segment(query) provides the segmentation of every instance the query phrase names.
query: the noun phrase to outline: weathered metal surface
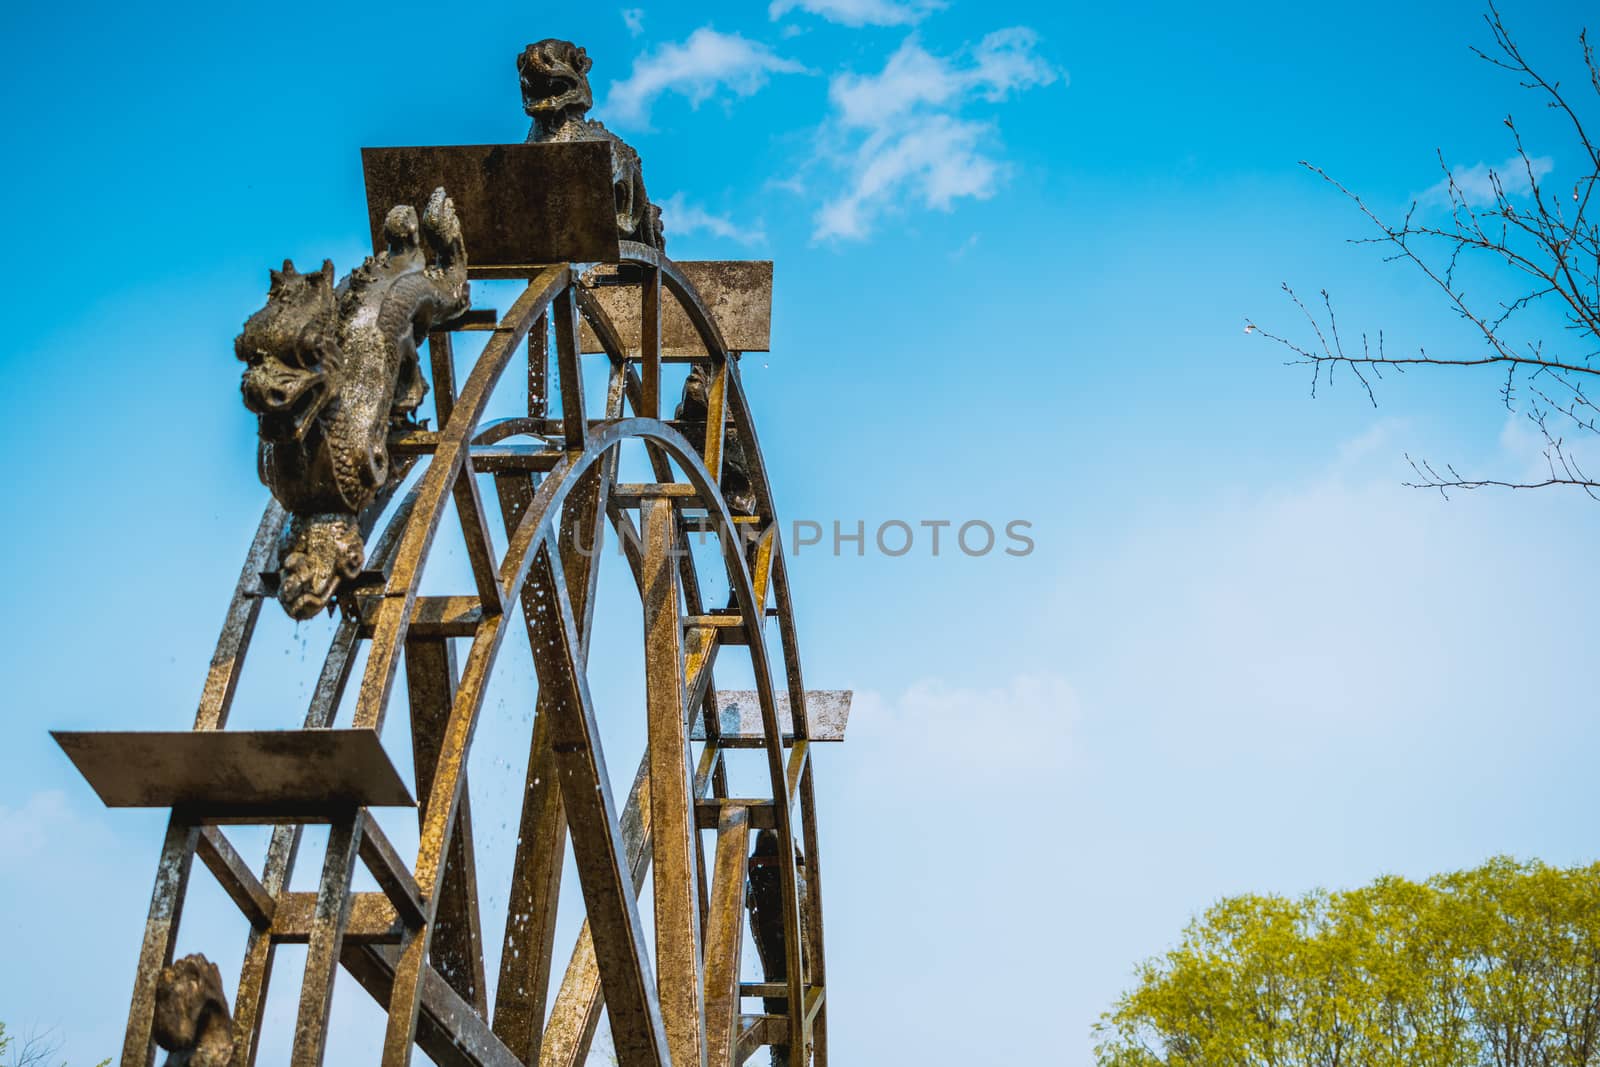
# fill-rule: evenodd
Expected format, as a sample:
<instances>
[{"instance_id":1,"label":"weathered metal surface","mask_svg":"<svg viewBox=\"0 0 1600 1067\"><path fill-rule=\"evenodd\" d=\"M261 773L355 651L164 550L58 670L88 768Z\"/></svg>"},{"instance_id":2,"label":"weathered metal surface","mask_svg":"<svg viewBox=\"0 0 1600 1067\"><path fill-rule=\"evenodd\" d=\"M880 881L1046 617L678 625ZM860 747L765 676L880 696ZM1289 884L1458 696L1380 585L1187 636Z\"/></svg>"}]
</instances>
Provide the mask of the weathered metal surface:
<instances>
[{"instance_id":1,"label":"weathered metal surface","mask_svg":"<svg viewBox=\"0 0 1600 1067\"><path fill-rule=\"evenodd\" d=\"M599 734L584 674L576 669L578 644L576 628L566 596L558 549L547 540L537 550L532 577L536 593L545 610L536 613L538 638L535 662L541 688L551 690L552 746L556 753L573 846L606 995L615 1049L623 1067L648 1067L670 1061L644 937L625 865L626 857L603 755L597 741Z\"/></svg>"},{"instance_id":2,"label":"weathered metal surface","mask_svg":"<svg viewBox=\"0 0 1600 1067\"><path fill-rule=\"evenodd\" d=\"M494 546L479 491L470 453L464 458L462 475L455 478L452 490L458 516L482 612L498 614L505 609L498 582ZM440 425L449 425L456 395L453 344L449 334L441 332L430 336L429 347L433 376L436 410Z\"/></svg>"},{"instance_id":3,"label":"weathered metal surface","mask_svg":"<svg viewBox=\"0 0 1600 1067\"><path fill-rule=\"evenodd\" d=\"M704 1062L703 964L699 906L695 896L698 879L690 753L686 727L681 596L678 581L676 529L671 499L655 497L642 504L645 655L650 782L657 984L661 1010L673 1061L692 1064Z\"/></svg>"},{"instance_id":4,"label":"weathered metal surface","mask_svg":"<svg viewBox=\"0 0 1600 1067\"><path fill-rule=\"evenodd\" d=\"M214 826L203 827L197 846L197 854L255 929L269 928L277 906L273 895L264 887L230 843L221 829Z\"/></svg>"},{"instance_id":5,"label":"weathered metal surface","mask_svg":"<svg viewBox=\"0 0 1600 1067\"><path fill-rule=\"evenodd\" d=\"M793 935L784 904L785 887L781 875L784 866L779 854L779 835L770 829L758 832L755 848L749 863L747 906L752 938L760 959L766 982L776 987L792 990L794 986L791 968ZM789 1040L773 1043L772 1058L773 1067L788 1067L792 1057L792 1046ZM789 1015L789 997L764 996L764 1009L768 1014ZM797 861L801 898L805 896L803 863ZM809 1055L798 1060L803 1065L809 1061Z\"/></svg>"},{"instance_id":6,"label":"weathered metal surface","mask_svg":"<svg viewBox=\"0 0 1600 1067\"><path fill-rule=\"evenodd\" d=\"M397 147L362 148L373 248L382 248L382 216L394 203L413 203L441 185L450 191L472 259L472 277L489 276L495 268L519 269L534 265L576 262L615 262L620 254L612 185L612 148L605 142Z\"/></svg>"},{"instance_id":7,"label":"weathered metal surface","mask_svg":"<svg viewBox=\"0 0 1600 1067\"><path fill-rule=\"evenodd\" d=\"M301 814L326 816L353 806L410 806L414 801L373 730L362 729L333 730L133 732L51 732L58 743L108 807L172 807L188 809L205 818Z\"/></svg>"},{"instance_id":8,"label":"weathered metal surface","mask_svg":"<svg viewBox=\"0 0 1600 1067\"><path fill-rule=\"evenodd\" d=\"M476 1010L466 1002L436 973L427 970L423 977L416 1031L417 1045L440 1067L528 1067L494 1035ZM392 947L376 943L365 943L358 946L347 945L342 963L380 1005L387 1006L391 1002L397 955Z\"/></svg>"},{"instance_id":9,"label":"weathered metal surface","mask_svg":"<svg viewBox=\"0 0 1600 1067\"><path fill-rule=\"evenodd\" d=\"M334 820L331 824L307 942L305 967L290 1061L292 1067L321 1067L327 1044L334 983L349 922L352 898L351 883L357 861L365 814L358 811Z\"/></svg>"},{"instance_id":10,"label":"weathered metal surface","mask_svg":"<svg viewBox=\"0 0 1600 1067\"><path fill-rule=\"evenodd\" d=\"M369 187L413 181L423 193L440 182L396 163L470 162L483 195L456 193L476 276L528 277L531 283L497 324L485 308L426 323L438 430L386 423L378 444L395 468L421 462L426 470L348 589L332 589L344 611L306 726L328 727L364 640L370 642L354 722L369 732L382 726L399 664L407 664L423 832L411 871L342 780L328 772L303 789L280 772L243 799L190 789L168 829L130 1013L124 1067L149 1064L156 974L170 958L192 858L198 853L253 927L238 988L230 1067L252 1067L275 944L308 945L293 1063L310 1067L324 1056L335 968L347 967L389 1012L382 1064L405 1067L416 1044L445 1067L579 1064L586 1057L604 999L623 1064L740 1063L765 1043L826 1067L826 1015L811 741L843 738L849 693L807 693L799 668L792 604L772 494L732 352L766 349L770 327L771 264L674 264L659 253L659 231L631 151L585 119L587 57L564 41L531 45L520 65L537 138L580 143L369 151ZM466 770L472 736L514 602L522 605L540 683L493 1023L486 1005ZM611 798L585 675L599 564L599 531L613 522L645 605L648 751L624 811ZM516 187L484 176L487 161L522 172L588 154L593 168L570 187L527 190L478 222L544 240L582 217L549 209L565 194L586 198L612 256L573 256L571 243L544 269L522 239L499 263L476 249L466 211ZM255 574L270 572L280 518L268 511L220 641L196 727L224 726L258 604ZM562 853L569 826L588 916L545 1030ZM476 595L419 597L418 582L446 510L455 508ZM726 608L706 610L693 554L670 551L693 529L716 533L731 590ZM316 893L287 890L303 823L334 823ZM484 422L490 395L528 336L527 416ZM764 749L772 795L729 799L724 752L744 746ZM259 879L213 824L247 819L278 822ZM757 690L718 695L711 668L724 645L750 654ZM772 982L740 984L743 907L759 898L756 940ZM610 358L604 413L587 418L580 352L600 349ZM696 362L674 421L663 423L662 359ZM488 328L492 334L457 395L453 332ZM613 487L622 442L642 441L654 482ZM475 473L494 473L509 545L497 552ZM646 939L634 899L655 864L655 939ZM356 517L353 542L365 541L389 484ZM739 997L757 992L783 1013L740 1017ZM353 893L350 877L364 859L382 892ZM778 617L783 661L769 661L767 618ZM719 829L713 876L698 826ZM448 667L454 641L470 641L458 681ZM575 259L616 263L576 282ZM750 832L760 831L767 850L749 867ZM279 421L296 428L304 414L292 399ZM738 519L754 520L748 545L733 535ZM811 715L792 722L787 706L804 700ZM560 396L563 418L549 419L549 397ZM320 301L323 282L295 278ZM375 199L415 202L417 190Z\"/></svg>"},{"instance_id":11,"label":"weathered metal surface","mask_svg":"<svg viewBox=\"0 0 1600 1067\"><path fill-rule=\"evenodd\" d=\"M738 1044L740 1016L740 979L749 852L749 822L746 808L734 806L723 809L719 822L715 866L706 933L706 1005L707 1063L729 1064Z\"/></svg>"},{"instance_id":12,"label":"weathered metal surface","mask_svg":"<svg viewBox=\"0 0 1600 1067\"><path fill-rule=\"evenodd\" d=\"M737 690L722 690L717 693L717 717L724 743L734 747L762 741L764 737L759 702L755 691ZM853 690L811 690L806 692L805 699L809 725L808 740L821 742L842 742L844 738L853 697ZM795 737L791 706L787 694L779 694L776 698L783 738L791 742ZM697 722L693 740L704 740L704 726Z\"/></svg>"},{"instance_id":13,"label":"weathered metal surface","mask_svg":"<svg viewBox=\"0 0 1600 1067\"><path fill-rule=\"evenodd\" d=\"M288 515L274 499L267 507L248 552L217 644L212 657L195 722L195 729L218 729L225 725L241 674L245 652L251 642L261 605L260 598L247 594L256 587L257 576L277 559L279 541Z\"/></svg>"},{"instance_id":14,"label":"weathered metal surface","mask_svg":"<svg viewBox=\"0 0 1600 1067\"><path fill-rule=\"evenodd\" d=\"M468 450L494 388L531 325L544 314L557 294L569 288L571 274L565 264L542 269L501 320L501 327L485 347L454 404L450 423L441 429L433 458L418 487L414 512L403 529L385 590L386 594L374 620L374 634L357 701L355 725L381 729L417 591L418 578Z\"/></svg>"},{"instance_id":15,"label":"weathered metal surface","mask_svg":"<svg viewBox=\"0 0 1600 1067\"><path fill-rule=\"evenodd\" d=\"M426 904L410 870L376 822L369 816L365 822L360 843L360 856L380 888L408 927L418 927L427 920Z\"/></svg>"},{"instance_id":16,"label":"weathered metal surface","mask_svg":"<svg viewBox=\"0 0 1600 1067\"><path fill-rule=\"evenodd\" d=\"M434 908L431 965L463 998L487 1014L487 998L477 886L472 814L466 769L462 767L461 797L447 855L442 892ZM454 644L448 640L409 636L405 656L417 787L419 829L427 825L428 801L435 781L443 735L456 692L457 672Z\"/></svg>"},{"instance_id":17,"label":"weathered metal surface","mask_svg":"<svg viewBox=\"0 0 1600 1067\"><path fill-rule=\"evenodd\" d=\"M417 332L458 314L469 305L466 254L454 207L441 186L433 188L421 217L405 202L386 211L382 229L385 247L335 286L332 261L325 261L319 271L302 275L286 260L282 272L273 270L267 305L248 320L235 343L236 356L247 365L242 382L243 401L259 420L258 470L263 481L292 517L280 548L279 599L292 618L308 619L330 605L341 586L359 575L365 554L357 519L388 481L392 469L385 442L392 421L408 421L426 392L416 350Z\"/></svg>"},{"instance_id":18,"label":"weathered metal surface","mask_svg":"<svg viewBox=\"0 0 1600 1067\"><path fill-rule=\"evenodd\" d=\"M593 65L585 50L568 41L551 38L528 45L517 59L524 109L533 121L526 142L543 144L596 142L610 146L612 157L611 183L614 195L615 224L620 238L663 249L660 211L647 197L638 152L599 122L585 118L594 101L587 76Z\"/></svg>"},{"instance_id":19,"label":"weathered metal surface","mask_svg":"<svg viewBox=\"0 0 1600 1067\"><path fill-rule=\"evenodd\" d=\"M741 1015L739 1040L731 1062L737 1067L748 1061L762 1046L779 1044L787 1030L788 1020L785 1015Z\"/></svg>"},{"instance_id":20,"label":"weathered metal surface","mask_svg":"<svg viewBox=\"0 0 1600 1067\"><path fill-rule=\"evenodd\" d=\"M344 943L347 949L352 944L398 944L406 933L406 924L400 919L392 902L382 892L359 892L351 894L349 911L344 932ZM308 944L314 928L318 892L281 892L277 898L277 905L269 935L273 944Z\"/></svg>"},{"instance_id":21,"label":"weathered metal surface","mask_svg":"<svg viewBox=\"0 0 1600 1067\"><path fill-rule=\"evenodd\" d=\"M275 932L283 917L284 907L274 906L274 927L264 930L252 927L248 937L235 998L236 1067L254 1067L276 945ZM302 725L305 730L328 728L349 681L358 640L357 623L352 617L342 619L333 637ZM285 892L302 836L302 825L275 825L268 848L260 886L281 906L294 895ZM402 500L389 526L380 534L371 554L371 563L380 573L389 565L400 534L413 512L416 496L412 493ZM360 935L358 919L367 917L361 893L352 902L352 920L346 928L346 944ZM376 827L370 821L361 843L364 850L373 849ZM412 461L403 458L396 468L395 479L402 477ZM304 925L309 938L310 907L308 903ZM387 489L374 504L384 502L390 494ZM387 926L394 927L392 908ZM241 577L241 588L249 576Z\"/></svg>"},{"instance_id":22,"label":"weathered metal surface","mask_svg":"<svg viewBox=\"0 0 1600 1067\"><path fill-rule=\"evenodd\" d=\"M159 975L173 960L175 940L200 831L174 813L169 820L161 851L137 969L122 1052L121 1067L148 1067L154 1060L153 1028Z\"/></svg>"},{"instance_id":23,"label":"weathered metal surface","mask_svg":"<svg viewBox=\"0 0 1600 1067\"><path fill-rule=\"evenodd\" d=\"M551 737L551 715L542 692L532 738L507 915L493 1023L495 1034L527 1064L541 1063L567 827ZM586 665L594 615L594 597L599 575L598 559L615 465L614 457L593 470L574 505L563 511L560 544L568 595L579 630L581 665ZM525 477L497 477L496 484L508 538L514 533L533 501L533 483ZM530 587L524 586L522 602L530 643L538 638L533 616L541 608ZM544 392L543 376L529 379L530 412ZM530 360L545 356L544 345L530 346Z\"/></svg>"},{"instance_id":24,"label":"weathered metal surface","mask_svg":"<svg viewBox=\"0 0 1600 1067\"><path fill-rule=\"evenodd\" d=\"M770 350L773 261L725 261L675 261L675 266L694 286L719 325L727 348L736 352L764 352ZM590 288L611 319L624 350L631 355L641 351L641 284L603 266L587 275ZM702 360L710 356L688 312L678 299L661 301L661 355L670 360ZM605 350L594 331L586 326L582 334L585 353L599 353Z\"/></svg>"}]
</instances>

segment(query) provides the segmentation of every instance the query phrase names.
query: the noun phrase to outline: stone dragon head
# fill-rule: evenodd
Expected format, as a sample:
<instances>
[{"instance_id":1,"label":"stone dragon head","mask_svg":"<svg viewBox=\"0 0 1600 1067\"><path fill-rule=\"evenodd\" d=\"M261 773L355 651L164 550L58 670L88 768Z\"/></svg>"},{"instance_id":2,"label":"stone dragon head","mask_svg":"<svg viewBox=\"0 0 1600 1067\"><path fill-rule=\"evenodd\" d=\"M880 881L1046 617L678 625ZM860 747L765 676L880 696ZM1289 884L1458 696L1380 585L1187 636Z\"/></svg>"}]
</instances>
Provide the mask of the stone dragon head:
<instances>
[{"instance_id":1,"label":"stone dragon head","mask_svg":"<svg viewBox=\"0 0 1600 1067\"><path fill-rule=\"evenodd\" d=\"M260 417L260 436L275 441L303 441L335 394L331 377L339 367L339 321L333 264L326 259L318 272L300 275L291 261L285 260L282 271L271 270L268 304L249 319L235 342L235 355L247 365L240 385L246 407Z\"/></svg>"},{"instance_id":2,"label":"stone dragon head","mask_svg":"<svg viewBox=\"0 0 1600 1067\"><path fill-rule=\"evenodd\" d=\"M528 45L517 59L525 112L542 125L553 128L573 119L581 118L593 107L593 98L587 75L593 65L585 50L568 41L551 38Z\"/></svg>"}]
</instances>

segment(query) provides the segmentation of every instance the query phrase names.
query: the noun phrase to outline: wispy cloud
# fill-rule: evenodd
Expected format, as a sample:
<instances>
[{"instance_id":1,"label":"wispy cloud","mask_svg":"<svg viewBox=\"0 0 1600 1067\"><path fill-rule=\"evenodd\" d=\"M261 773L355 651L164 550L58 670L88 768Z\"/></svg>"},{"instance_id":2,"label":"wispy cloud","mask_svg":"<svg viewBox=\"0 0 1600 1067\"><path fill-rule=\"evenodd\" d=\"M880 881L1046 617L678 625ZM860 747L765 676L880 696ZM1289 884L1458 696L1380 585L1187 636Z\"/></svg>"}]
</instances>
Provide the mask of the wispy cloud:
<instances>
[{"instance_id":1,"label":"wispy cloud","mask_svg":"<svg viewBox=\"0 0 1600 1067\"><path fill-rule=\"evenodd\" d=\"M666 93L681 95L695 107L724 89L736 96L749 96L762 88L773 74L803 72L805 68L798 62L780 56L764 44L739 35L721 33L708 26L696 29L683 43L669 42L636 58L630 76L611 85L605 118L622 126L647 127L651 109L657 98Z\"/></svg>"},{"instance_id":2,"label":"wispy cloud","mask_svg":"<svg viewBox=\"0 0 1600 1067\"><path fill-rule=\"evenodd\" d=\"M1533 180L1540 180L1554 168L1551 157L1532 157L1525 162L1520 156L1511 156L1497 167L1481 162L1471 167L1459 166L1452 168L1449 176L1441 179L1417 197L1421 203L1447 206L1452 203L1450 187L1454 183L1457 197L1470 206L1484 206L1495 202L1497 181L1507 196L1525 196L1531 193L1530 170Z\"/></svg>"},{"instance_id":3,"label":"wispy cloud","mask_svg":"<svg viewBox=\"0 0 1600 1067\"><path fill-rule=\"evenodd\" d=\"M932 780L976 779L982 782L999 778L1016 788L1020 777L1065 770L1076 749L1075 732L1081 717L1080 698L1059 674L1020 674L988 688L953 686L938 678L920 680L894 698L869 690L856 695L852 718L865 744L887 742L901 766L915 767ZM975 724L1002 724L1006 736L1027 739L1026 745L1012 746L1001 761L988 746L971 744Z\"/></svg>"},{"instance_id":4,"label":"wispy cloud","mask_svg":"<svg viewBox=\"0 0 1600 1067\"><path fill-rule=\"evenodd\" d=\"M818 209L814 237L854 239L866 238L881 213L910 204L947 212L960 197L983 199L992 196L1005 170L997 155L997 126L991 121L962 117L962 109L974 100L996 104L1023 90L1053 83L1065 76L1036 53L1038 37L1031 29L1016 27L989 33L978 45L953 58L929 54L915 38L908 39L890 58L881 72L872 75L840 74L830 82L831 117L841 143L832 153L846 176L845 189Z\"/></svg>"},{"instance_id":5,"label":"wispy cloud","mask_svg":"<svg viewBox=\"0 0 1600 1067\"><path fill-rule=\"evenodd\" d=\"M918 22L929 14L946 6L943 0L772 0L769 9L769 17L776 20L797 9L820 17L828 21L852 27L910 25Z\"/></svg>"},{"instance_id":6,"label":"wispy cloud","mask_svg":"<svg viewBox=\"0 0 1600 1067\"><path fill-rule=\"evenodd\" d=\"M12 864L21 864L43 848L53 836L71 824L72 816L64 793L58 790L45 790L30 795L22 807L14 809L0 804L0 855L5 855Z\"/></svg>"},{"instance_id":7,"label":"wispy cloud","mask_svg":"<svg viewBox=\"0 0 1600 1067\"><path fill-rule=\"evenodd\" d=\"M627 8L622 10L621 16L631 35L636 37L642 34L645 11L641 8Z\"/></svg>"},{"instance_id":8,"label":"wispy cloud","mask_svg":"<svg viewBox=\"0 0 1600 1067\"><path fill-rule=\"evenodd\" d=\"M728 216L718 215L688 201L682 193L676 193L660 202L665 230L669 237L703 232L744 245L763 244L767 238L764 228L760 223L750 226L742 225Z\"/></svg>"}]
</instances>

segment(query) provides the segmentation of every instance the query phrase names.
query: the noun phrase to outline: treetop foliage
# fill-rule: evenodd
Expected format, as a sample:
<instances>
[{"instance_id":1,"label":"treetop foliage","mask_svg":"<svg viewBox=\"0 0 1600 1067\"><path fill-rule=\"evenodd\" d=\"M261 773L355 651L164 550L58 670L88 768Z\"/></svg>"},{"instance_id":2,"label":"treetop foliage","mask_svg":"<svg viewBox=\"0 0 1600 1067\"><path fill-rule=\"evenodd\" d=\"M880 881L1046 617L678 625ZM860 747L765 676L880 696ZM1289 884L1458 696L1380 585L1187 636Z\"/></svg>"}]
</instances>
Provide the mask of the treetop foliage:
<instances>
[{"instance_id":1,"label":"treetop foliage","mask_svg":"<svg viewBox=\"0 0 1600 1067\"><path fill-rule=\"evenodd\" d=\"M1480 867L1416 882L1392 876L1346 892L1315 891L1296 899L1272 895L1245 895L1221 900L1189 925L1177 947L1139 967L1135 985L1095 1027L1100 1067L1594 1067L1600 1059L1600 864L1564 869L1498 857Z\"/></svg>"}]
</instances>

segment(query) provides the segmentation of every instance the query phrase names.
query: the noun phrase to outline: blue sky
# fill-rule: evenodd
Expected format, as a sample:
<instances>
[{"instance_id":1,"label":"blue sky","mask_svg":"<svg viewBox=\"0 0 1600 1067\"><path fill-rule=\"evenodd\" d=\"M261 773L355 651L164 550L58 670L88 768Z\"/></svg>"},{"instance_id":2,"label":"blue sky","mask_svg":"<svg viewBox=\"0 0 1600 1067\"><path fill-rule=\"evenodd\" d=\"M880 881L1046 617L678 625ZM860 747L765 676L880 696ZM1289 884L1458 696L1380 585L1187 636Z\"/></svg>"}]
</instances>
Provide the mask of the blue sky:
<instances>
[{"instance_id":1,"label":"blue sky","mask_svg":"<svg viewBox=\"0 0 1600 1067\"><path fill-rule=\"evenodd\" d=\"M857 690L850 742L820 755L833 1043L839 1062L1090 1064L1090 1028L1142 959L1172 941L1189 915L1224 893L1350 885L1387 871L1420 875L1506 853L1564 863L1593 860L1596 742L1588 643L1600 509L1576 495L1426 494L1405 489L1407 451L1486 473L1522 474L1540 462L1532 435L1499 406L1490 378L1411 376L1382 386L1377 409L1347 381L1311 400L1309 375L1242 327L1297 328L1278 283L1332 290L1348 330L1382 330L1395 347L1467 352L1473 342L1420 278L1345 239L1366 234L1354 208L1296 163L1313 159L1393 215L1440 180L1436 150L1465 173L1511 155L1501 117L1514 111L1556 180L1577 164L1534 102L1467 52L1489 40L1476 5L1076 5L878 0L779 0L774 4L432 8L327 6L282 15L174 4L159 19L125 6L13 5L5 10L8 190L4 370L13 400L0 427L0 494L11 510L0 579L9 706L0 736L0 959L0 1018L13 1027L58 1026L75 1065L116 1052L160 835L158 814L104 811L47 738L47 728L186 728L228 593L263 502L230 342L284 256L350 269L367 249L359 146L522 140L513 57L529 39L565 35L589 48L599 116L639 148L675 257L776 260L773 353L748 356L744 371L785 516L873 529L886 520L1031 522L1031 555L805 551L794 560L808 683ZM267 611L236 723L295 724L326 626L294 627ZM483 846L501 856L529 713L514 662L472 764ZM637 619L627 587L611 580L604 637L618 667L591 672L623 746L636 702ZM1503 14L1529 55L1575 83L1580 4L1506 3ZM244 936L200 872L183 943L235 969ZM358 988L340 988L345 1034L330 1063L366 1060L372 1017ZM493 859L479 866L490 897L504 881ZM293 954L273 988L293 991Z\"/></svg>"}]
</instances>

